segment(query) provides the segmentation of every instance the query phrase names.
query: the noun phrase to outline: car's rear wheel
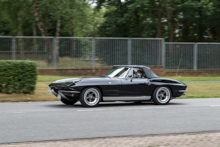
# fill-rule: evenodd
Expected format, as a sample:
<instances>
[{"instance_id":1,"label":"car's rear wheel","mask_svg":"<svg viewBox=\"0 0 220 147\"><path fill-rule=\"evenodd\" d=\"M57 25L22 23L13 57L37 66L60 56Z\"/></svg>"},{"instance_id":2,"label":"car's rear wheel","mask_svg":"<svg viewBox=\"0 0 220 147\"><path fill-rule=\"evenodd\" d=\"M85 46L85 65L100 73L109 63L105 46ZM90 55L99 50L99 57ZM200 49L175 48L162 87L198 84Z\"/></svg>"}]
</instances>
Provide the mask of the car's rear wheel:
<instances>
[{"instance_id":1,"label":"car's rear wheel","mask_svg":"<svg viewBox=\"0 0 220 147\"><path fill-rule=\"evenodd\" d=\"M94 87L91 87L84 89L81 94L80 97L80 99L79 99L82 105L88 107L94 107L98 105L101 99L101 93L99 89Z\"/></svg>"},{"instance_id":2,"label":"car's rear wheel","mask_svg":"<svg viewBox=\"0 0 220 147\"><path fill-rule=\"evenodd\" d=\"M62 100L60 101L66 105L72 105L76 103L78 101L74 99L73 100L69 100L62 98L59 100Z\"/></svg>"},{"instance_id":3,"label":"car's rear wheel","mask_svg":"<svg viewBox=\"0 0 220 147\"><path fill-rule=\"evenodd\" d=\"M168 103L169 103L169 102L171 99L171 92L169 88L167 87L159 87L155 89L153 94L152 97L153 102L158 105L164 105Z\"/></svg>"}]
</instances>

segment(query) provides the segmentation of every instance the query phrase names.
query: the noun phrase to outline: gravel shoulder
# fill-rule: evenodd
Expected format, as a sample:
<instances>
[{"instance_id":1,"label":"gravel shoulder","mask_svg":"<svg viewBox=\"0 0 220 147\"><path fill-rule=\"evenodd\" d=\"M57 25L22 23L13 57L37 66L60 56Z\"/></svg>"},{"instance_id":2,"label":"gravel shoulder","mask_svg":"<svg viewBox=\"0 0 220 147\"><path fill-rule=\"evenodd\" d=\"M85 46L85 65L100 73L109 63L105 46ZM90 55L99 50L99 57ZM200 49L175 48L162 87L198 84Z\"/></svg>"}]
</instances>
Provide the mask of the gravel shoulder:
<instances>
[{"instance_id":1,"label":"gravel shoulder","mask_svg":"<svg viewBox=\"0 0 220 147\"><path fill-rule=\"evenodd\" d=\"M210 133L188 134L182 134L174 135L158 136L126 137L109 138L89 139L78 140L58 141L38 142L22 143L6 144L0 145L0 147L52 147L50 146L57 147L98 147L130 147L182 147L197 147L195 146L204 147L220 147L220 135L219 131L214 133Z\"/></svg>"}]
</instances>

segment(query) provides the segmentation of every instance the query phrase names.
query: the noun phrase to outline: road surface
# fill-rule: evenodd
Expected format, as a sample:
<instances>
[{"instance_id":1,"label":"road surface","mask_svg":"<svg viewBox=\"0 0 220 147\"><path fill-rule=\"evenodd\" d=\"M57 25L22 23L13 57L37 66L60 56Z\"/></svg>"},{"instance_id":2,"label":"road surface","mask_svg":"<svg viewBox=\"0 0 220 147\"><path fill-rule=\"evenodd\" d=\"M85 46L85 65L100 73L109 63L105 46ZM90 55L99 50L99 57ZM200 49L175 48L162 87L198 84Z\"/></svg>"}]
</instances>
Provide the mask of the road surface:
<instances>
[{"instance_id":1,"label":"road surface","mask_svg":"<svg viewBox=\"0 0 220 147\"><path fill-rule=\"evenodd\" d=\"M29 141L43 141L52 140L73 139L92 138L101 137L130 136L139 136L148 135L184 133L195 132L205 132L220 131L220 98L210 98L206 99L175 99L170 102L170 104L163 106L158 106L151 103L136 104L132 103L101 103L100 107L92 108L84 108L78 103L73 106L66 106L59 102L36 102L4 103L0 103L0 143L26 142Z\"/></svg>"}]
</instances>

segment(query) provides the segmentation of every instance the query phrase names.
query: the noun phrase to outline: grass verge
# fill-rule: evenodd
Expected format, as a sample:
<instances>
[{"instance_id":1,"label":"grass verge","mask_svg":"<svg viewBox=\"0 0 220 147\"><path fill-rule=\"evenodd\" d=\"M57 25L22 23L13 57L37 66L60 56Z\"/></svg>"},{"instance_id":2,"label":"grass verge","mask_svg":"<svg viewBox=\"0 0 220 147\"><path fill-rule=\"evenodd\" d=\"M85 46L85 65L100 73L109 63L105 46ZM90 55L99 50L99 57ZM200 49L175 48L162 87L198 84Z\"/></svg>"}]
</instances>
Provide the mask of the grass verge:
<instances>
[{"instance_id":1,"label":"grass verge","mask_svg":"<svg viewBox=\"0 0 220 147\"><path fill-rule=\"evenodd\" d=\"M39 101L55 101L59 100L54 96L47 93L48 85L50 83L37 83L36 87L35 94L2 94L1 92L0 97L0 102L20 102ZM179 98L218 98L220 98L220 83L188 83L187 85L188 87L186 88L190 91L183 96Z\"/></svg>"},{"instance_id":2,"label":"grass verge","mask_svg":"<svg viewBox=\"0 0 220 147\"><path fill-rule=\"evenodd\" d=\"M58 69L59 67L64 68L62 67L71 68L83 68L81 67L88 68L92 68L92 63L91 58L75 58L63 57L59 57L57 65ZM38 67L43 67L48 68L48 66L50 66L46 61L42 60L35 60L36 64L37 62ZM98 63L99 59L96 59L95 66L98 67L103 66L107 66L102 64Z\"/></svg>"},{"instance_id":3,"label":"grass verge","mask_svg":"<svg viewBox=\"0 0 220 147\"><path fill-rule=\"evenodd\" d=\"M8 94L0 93L0 102L21 102L38 101L54 101L58 100L55 96L51 95L50 96L47 92L48 87L49 89L48 84L50 83L37 83L35 93L33 94Z\"/></svg>"},{"instance_id":4,"label":"grass verge","mask_svg":"<svg viewBox=\"0 0 220 147\"><path fill-rule=\"evenodd\" d=\"M44 75L38 75L37 80L37 82L42 82L53 81L61 79L70 78L82 78L78 76L58 76Z\"/></svg>"},{"instance_id":5,"label":"grass verge","mask_svg":"<svg viewBox=\"0 0 220 147\"><path fill-rule=\"evenodd\" d=\"M212 75L208 76L176 76L178 77L174 76L161 76L159 77L174 79L174 80L183 81L220 81L220 76L218 75Z\"/></svg>"},{"instance_id":6,"label":"grass verge","mask_svg":"<svg viewBox=\"0 0 220 147\"><path fill-rule=\"evenodd\" d=\"M159 77L174 79L180 81L220 81L220 76L218 75L219 76L215 75L211 75L213 76L204 76L200 77L196 76L198 77L192 76L176 76L178 77L174 76L161 76ZM53 81L66 78L78 78L89 77L93 77L91 76L59 76L43 75L38 75L37 83L38 82Z\"/></svg>"},{"instance_id":7,"label":"grass verge","mask_svg":"<svg viewBox=\"0 0 220 147\"><path fill-rule=\"evenodd\" d=\"M220 99L220 83L189 83L185 84L187 85L187 90L188 90L190 91L185 93L186 95L179 97L182 98L217 98L219 97Z\"/></svg>"}]
</instances>

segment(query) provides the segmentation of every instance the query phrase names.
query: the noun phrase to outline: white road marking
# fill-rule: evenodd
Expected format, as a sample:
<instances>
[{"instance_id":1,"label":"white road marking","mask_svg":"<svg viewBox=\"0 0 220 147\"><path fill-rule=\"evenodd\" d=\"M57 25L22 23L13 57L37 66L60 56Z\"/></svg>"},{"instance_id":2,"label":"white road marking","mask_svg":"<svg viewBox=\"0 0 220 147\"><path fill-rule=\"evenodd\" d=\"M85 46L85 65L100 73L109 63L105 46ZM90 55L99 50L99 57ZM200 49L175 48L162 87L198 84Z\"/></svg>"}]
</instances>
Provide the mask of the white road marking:
<instances>
[{"instance_id":1,"label":"white road marking","mask_svg":"<svg viewBox=\"0 0 220 147\"><path fill-rule=\"evenodd\" d=\"M25 112L12 112L15 113L27 113Z\"/></svg>"},{"instance_id":2,"label":"white road marking","mask_svg":"<svg viewBox=\"0 0 220 147\"><path fill-rule=\"evenodd\" d=\"M170 108L168 107L143 107L139 108L123 108L109 109L95 109L81 110L75 110L81 112L85 112L100 111L110 111L125 110L138 110L153 109L157 108L160 109Z\"/></svg>"},{"instance_id":3,"label":"white road marking","mask_svg":"<svg viewBox=\"0 0 220 147\"><path fill-rule=\"evenodd\" d=\"M220 105L210 105L210 107L220 107Z\"/></svg>"},{"instance_id":4,"label":"white road marking","mask_svg":"<svg viewBox=\"0 0 220 147\"><path fill-rule=\"evenodd\" d=\"M92 110L76 110L79 111L94 111Z\"/></svg>"},{"instance_id":5,"label":"white road marking","mask_svg":"<svg viewBox=\"0 0 220 147\"><path fill-rule=\"evenodd\" d=\"M107 109L95 109L95 111L102 111Z\"/></svg>"},{"instance_id":6,"label":"white road marking","mask_svg":"<svg viewBox=\"0 0 220 147\"><path fill-rule=\"evenodd\" d=\"M89 109L87 110L76 110L79 111L102 111L107 109Z\"/></svg>"},{"instance_id":7,"label":"white road marking","mask_svg":"<svg viewBox=\"0 0 220 147\"><path fill-rule=\"evenodd\" d=\"M15 111L17 112L11 111L7 111L9 112L4 111L0 112L0 114L17 114L30 113L35 113L48 112L61 112L58 110L34 110L36 111L30 110L32 111Z\"/></svg>"},{"instance_id":8,"label":"white road marking","mask_svg":"<svg viewBox=\"0 0 220 147\"><path fill-rule=\"evenodd\" d=\"M151 107L147 108L140 108L143 109L152 109L159 108L160 109L169 108L171 107Z\"/></svg>"},{"instance_id":9,"label":"white road marking","mask_svg":"<svg viewBox=\"0 0 220 147\"><path fill-rule=\"evenodd\" d=\"M146 109L151 109L160 108L158 109L163 108L169 108L167 107L146 107L142 108L131 108L119 109L120 110L140 110L143 109L141 110Z\"/></svg>"},{"instance_id":10,"label":"white road marking","mask_svg":"<svg viewBox=\"0 0 220 147\"><path fill-rule=\"evenodd\" d=\"M98 109L100 108L93 109L95 108L79 109L72 109L72 111L79 112L84 112L105 111L115 111L138 110L142 110L159 109L163 109L182 108L203 107L220 107L220 105L212 105L208 104L210 105L179 105L173 106L175 105L165 106L151 106L131 107L124 107L126 108L117 107L111 108L113 107L108 107L104 109ZM9 111L0 111L0 115L7 114L19 114L30 113L34 113L51 112L70 112L69 109L63 109L47 110L43 110L37 109L39 110L20 111Z\"/></svg>"}]
</instances>

